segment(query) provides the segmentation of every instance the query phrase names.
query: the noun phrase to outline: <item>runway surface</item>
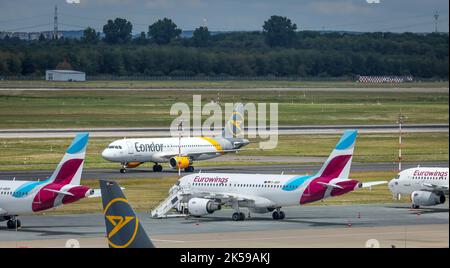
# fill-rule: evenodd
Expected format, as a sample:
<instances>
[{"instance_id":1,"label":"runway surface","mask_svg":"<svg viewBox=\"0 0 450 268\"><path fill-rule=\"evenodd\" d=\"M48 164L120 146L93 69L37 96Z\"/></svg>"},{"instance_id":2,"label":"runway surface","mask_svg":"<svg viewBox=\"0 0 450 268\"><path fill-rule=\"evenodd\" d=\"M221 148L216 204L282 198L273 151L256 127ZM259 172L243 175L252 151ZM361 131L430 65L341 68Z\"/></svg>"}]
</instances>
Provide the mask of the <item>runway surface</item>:
<instances>
[{"instance_id":1,"label":"runway surface","mask_svg":"<svg viewBox=\"0 0 450 268\"><path fill-rule=\"evenodd\" d=\"M241 222L233 222L231 218L232 210L225 209L203 218L189 218L151 219L147 213L139 213L139 218L145 229L158 247L305 247L364 247L369 239L377 239L381 247L449 247L449 213L448 204L427 208L413 210L406 204L385 204L383 205L319 206L292 207L283 209L287 215L285 220L275 221L271 219L271 214L255 214ZM5 224L0 224L0 247L64 247L68 239L76 239L82 247L106 247L104 223L102 214L84 214L78 215L43 216L21 216L23 228L17 231L6 229Z\"/></svg>"},{"instance_id":2,"label":"runway surface","mask_svg":"<svg viewBox=\"0 0 450 268\"><path fill-rule=\"evenodd\" d=\"M318 171L323 163L315 164L296 164L282 165L278 164L272 165L239 166L209 167L198 167L195 171L205 173L210 172L243 173L250 173L271 174L284 172L284 174L312 174ZM117 169L84 169L82 179L115 179L138 178L156 178L177 176L176 170L166 168L163 172L153 172L150 165L146 164L150 168L142 168L130 169L127 173L123 174L119 173L120 165L117 166ZM31 171L0 171L0 179L6 180L15 178L17 180L30 180L45 179L53 173L53 170L35 170ZM352 165L352 171L393 171L397 169L399 165L395 162L375 163L362 163L354 162ZM418 163L410 162L401 164L404 169L420 166L448 167L448 162L442 161L437 162L424 162Z\"/></svg>"},{"instance_id":3,"label":"runway surface","mask_svg":"<svg viewBox=\"0 0 450 268\"><path fill-rule=\"evenodd\" d=\"M170 128L153 127L153 128L132 128L88 128L66 129L0 129L0 138L39 138L62 137L73 137L76 133L83 132L89 132L92 137L171 137ZM361 133L398 133L398 125L326 125L292 126L280 126L275 130L268 129L263 132L257 129L245 129L245 135L269 134L288 135L319 134L340 134L345 129L356 129ZM402 126L403 132L449 132L449 124L406 124ZM221 129L214 134L221 135Z\"/></svg>"}]
</instances>

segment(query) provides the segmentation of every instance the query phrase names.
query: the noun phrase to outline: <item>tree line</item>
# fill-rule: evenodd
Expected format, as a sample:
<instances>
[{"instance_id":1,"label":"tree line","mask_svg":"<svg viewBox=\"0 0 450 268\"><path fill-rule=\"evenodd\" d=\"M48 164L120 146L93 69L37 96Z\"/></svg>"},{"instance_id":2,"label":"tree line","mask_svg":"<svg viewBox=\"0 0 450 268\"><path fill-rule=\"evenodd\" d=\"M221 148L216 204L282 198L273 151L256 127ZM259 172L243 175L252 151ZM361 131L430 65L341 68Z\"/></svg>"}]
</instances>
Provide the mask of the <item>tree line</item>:
<instances>
[{"instance_id":1,"label":"tree line","mask_svg":"<svg viewBox=\"0 0 450 268\"><path fill-rule=\"evenodd\" d=\"M273 15L262 26L263 31L245 32L235 32L212 34L206 26L195 28L192 38L180 38L181 31L173 21L167 18L162 19L149 26L147 32L143 32L136 38L132 38L132 23L124 19L118 18L108 21L103 28L103 37L92 28L85 29L83 37L79 40L69 39L48 40L41 38L36 41L24 41L14 38L6 38L0 41L0 76L16 76L43 75L46 69L69 68L84 71L90 76L101 75L132 76L136 75L153 76L288 76L311 77L337 77L359 75L412 75L416 77L448 79L448 34L382 33L361 33L298 31L297 25L287 18Z\"/></svg>"}]
</instances>

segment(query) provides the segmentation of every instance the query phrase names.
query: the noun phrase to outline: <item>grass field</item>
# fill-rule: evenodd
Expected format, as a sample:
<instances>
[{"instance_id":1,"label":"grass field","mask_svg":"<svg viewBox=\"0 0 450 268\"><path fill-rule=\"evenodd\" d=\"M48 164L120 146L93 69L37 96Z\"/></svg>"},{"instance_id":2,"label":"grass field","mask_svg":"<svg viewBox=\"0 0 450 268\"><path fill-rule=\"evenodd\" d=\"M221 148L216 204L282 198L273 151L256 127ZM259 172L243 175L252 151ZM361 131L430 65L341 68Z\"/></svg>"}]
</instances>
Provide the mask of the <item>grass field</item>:
<instances>
[{"instance_id":1,"label":"grass field","mask_svg":"<svg viewBox=\"0 0 450 268\"><path fill-rule=\"evenodd\" d=\"M363 84L351 81L296 81L252 80L236 80L214 81L186 81L178 80L156 81L97 81L75 82L53 82L41 80L19 81L21 80L0 80L0 88L139 88L154 88L158 89L165 88L190 88L194 89L203 88L273 88L300 87L337 88L368 87L366 88L381 87L410 88L414 87L421 88L432 88L449 87L449 81L439 82L425 82L403 83L369 84Z\"/></svg>"},{"instance_id":2,"label":"grass field","mask_svg":"<svg viewBox=\"0 0 450 268\"><path fill-rule=\"evenodd\" d=\"M7 139L0 141L0 170L20 170L53 169L59 161L70 142L71 138L42 138L40 139ZM240 155L295 156L312 156L327 157L341 135L279 135L278 147L272 150L257 151L258 143L253 143L246 147L250 150L240 152ZM403 135L403 160L420 162L429 161L449 161L449 133L408 133ZM360 134L357 141L354 160L358 162L391 162L397 160L398 148L398 134ZM119 168L119 164L106 162L101 156L101 151L116 138L91 138L88 148L85 168ZM211 162L199 161L194 164L198 167L206 166L255 165L267 165L271 163L245 162ZM167 163L162 164L168 168ZM151 163L146 166L151 167Z\"/></svg>"},{"instance_id":3,"label":"grass field","mask_svg":"<svg viewBox=\"0 0 450 268\"><path fill-rule=\"evenodd\" d=\"M178 178L174 177L173 178L131 179L116 180L126 189L124 191L132 206L138 211L144 211L149 212L154 207L158 205L161 201L167 197L168 191ZM326 199L320 202L313 203L308 205L338 205L361 204L388 203L404 203L409 201L407 197L399 201L393 199L391 194L386 185L375 186L371 189L364 189L334 198ZM96 197L91 199L84 199L80 201L75 205L70 205L48 211L42 214L59 214L98 213L102 211L101 204L101 200ZM351 177L364 182L378 180L390 180L395 174L395 172L352 172ZM91 187L95 188L99 187L96 180L85 180L83 183Z\"/></svg>"},{"instance_id":4,"label":"grass field","mask_svg":"<svg viewBox=\"0 0 450 268\"><path fill-rule=\"evenodd\" d=\"M97 90L89 91L0 91L0 129L13 128L72 128L95 127L168 127L175 117L170 115L170 109L173 104L179 102L185 103L192 107L192 94L201 94L203 105L212 101L222 103L279 103L279 125L368 124L395 124L397 115L400 111L408 117L407 123L449 123L449 93L441 93L369 92L318 92L272 91L218 92L184 91L180 93L160 90L156 91L101 91Z\"/></svg>"}]
</instances>

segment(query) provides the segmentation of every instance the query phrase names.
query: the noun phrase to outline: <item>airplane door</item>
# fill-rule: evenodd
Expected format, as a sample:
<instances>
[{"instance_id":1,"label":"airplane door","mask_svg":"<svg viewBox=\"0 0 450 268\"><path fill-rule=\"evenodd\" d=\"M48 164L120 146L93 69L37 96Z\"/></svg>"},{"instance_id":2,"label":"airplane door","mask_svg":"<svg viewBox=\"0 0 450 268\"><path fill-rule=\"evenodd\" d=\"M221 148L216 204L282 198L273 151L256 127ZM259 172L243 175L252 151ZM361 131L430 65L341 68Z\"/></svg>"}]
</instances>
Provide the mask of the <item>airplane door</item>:
<instances>
[{"instance_id":1,"label":"airplane door","mask_svg":"<svg viewBox=\"0 0 450 268\"><path fill-rule=\"evenodd\" d=\"M133 155L134 154L134 150L132 142L127 140L126 142L128 149L128 153L129 155Z\"/></svg>"}]
</instances>

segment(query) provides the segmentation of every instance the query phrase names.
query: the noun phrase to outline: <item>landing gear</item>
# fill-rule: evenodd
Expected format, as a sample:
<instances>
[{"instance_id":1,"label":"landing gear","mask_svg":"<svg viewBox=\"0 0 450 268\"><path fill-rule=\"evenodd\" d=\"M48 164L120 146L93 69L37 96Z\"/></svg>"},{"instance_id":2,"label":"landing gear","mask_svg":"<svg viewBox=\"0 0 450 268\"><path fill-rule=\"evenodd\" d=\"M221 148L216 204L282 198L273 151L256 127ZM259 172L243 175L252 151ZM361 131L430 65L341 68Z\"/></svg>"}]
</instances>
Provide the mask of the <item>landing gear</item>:
<instances>
[{"instance_id":1,"label":"landing gear","mask_svg":"<svg viewBox=\"0 0 450 268\"><path fill-rule=\"evenodd\" d=\"M7 221L7 228L10 229L17 229L21 227L21 223L20 220L19 220L14 217L13 218Z\"/></svg>"},{"instance_id":2,"label":"landing gear","mask_svg":"<svg viewBox=\"0 0 450 268\"><path fill-rule=\"evenodd\" d=\"M418 209L421 207L418 205L412 204L411 208L412 206L412 209Z\"/></svg>"},{"instance_id":3,"label":"landing gear","mask_svg":"<svg viewBox=\"0 0 450 268\"><path fill-rule=\"evenodd\" d=\"M156 163L155 164L153 167L153 172L161 172L163 169L164 168L160 165Z\"/></svg>"},{"instance_id":4,"label":"landing gear","mask_svg":"<svg viewBox=\"0 0 450 268\"><path fill-rule=\"evenodd\" d=\"M234 221L244 221L245 219L245 214L241 212L235 212L234 214L233 212L232 219Z\"/></svg>"},{"instance_id":5,"label":"landing gear","mask_svg":"<svg viewBox=\"0 0 450 268\"><path fill-rule=\"evenodd\" d=\"M122 174L127 172L128 171L124 168L121 168L120 170L120 174L121 172Z\"/></svg>"},{"instance_id":6,"label":"landing gear","mask_svg":"<svg viewBox=\"0 0 450 268\"><path fill-rule=\"evenodd\" d=\"M275 220L281 220L285 218L285 214L284 212L279 209L281 208L277 208L277 210L273 212L272 217Z\"/></svg>"},{"instance_id":7,"label":"landing gear","mask_svg":"<svg viewBox=\"0 0 450 268\"><path fill-rule=\"evenodd\" d=\"M190 167L185 168L185 172L194 172L194 167L192 166L188 166Z\"/></svg>"}]
</instances>

